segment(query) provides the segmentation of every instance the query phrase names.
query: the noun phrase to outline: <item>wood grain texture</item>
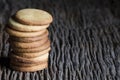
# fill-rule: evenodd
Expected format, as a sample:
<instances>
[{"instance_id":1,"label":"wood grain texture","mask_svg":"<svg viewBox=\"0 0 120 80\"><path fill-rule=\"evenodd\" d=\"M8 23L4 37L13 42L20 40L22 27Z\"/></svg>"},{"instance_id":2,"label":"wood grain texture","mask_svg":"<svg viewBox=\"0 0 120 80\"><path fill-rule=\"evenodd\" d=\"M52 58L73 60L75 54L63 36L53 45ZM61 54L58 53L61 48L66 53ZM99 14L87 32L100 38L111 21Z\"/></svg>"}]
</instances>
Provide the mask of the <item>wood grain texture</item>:
<instances>
[{"instance_id":1,"label":"wood grain texture","mask_svg":"<svg viewBox=\"0 0 120 80\"><path fill-rule=\"evenodd\" d=\"M54 0L0 0L0 53L1 51L0 56L1 56L0 61L0 80L120 80L120 18L116 17L116 14L120 12L118 2L120 2L119 0L65 0L58 0L60 1ZM52 14L54 20L52 24L50 25L49 30L50 34L49 37L51 41L51 49L49 57L49 64L47 69L40 71L30 73L26 72L27 73L15 71L9 68L9 60L7 57L8 53L10 52L10 48L8 40L8 35L5 31L5 26L8 22L8 18L20 9L24 9L22 8L36 8L45 10Z\"/></svg>"}]
</instances>

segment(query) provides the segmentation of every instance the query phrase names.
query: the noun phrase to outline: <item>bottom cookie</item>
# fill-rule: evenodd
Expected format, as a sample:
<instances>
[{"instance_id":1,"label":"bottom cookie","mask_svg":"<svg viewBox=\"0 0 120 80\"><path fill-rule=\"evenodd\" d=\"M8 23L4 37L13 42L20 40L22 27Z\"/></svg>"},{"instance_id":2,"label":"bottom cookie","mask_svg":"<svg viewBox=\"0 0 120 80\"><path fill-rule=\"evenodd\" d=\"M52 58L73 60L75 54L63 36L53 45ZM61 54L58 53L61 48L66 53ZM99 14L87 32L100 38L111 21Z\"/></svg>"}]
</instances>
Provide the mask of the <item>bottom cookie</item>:
<instances>
[{"instance_id":1,"label":"bottom cookie","mask_svg":"<svg viewBox=\"0 0 120 80\"><path fill-rule=\"evenodd\" d=\"M37 71L42 70L48 67L48 62L45 62L45 63L34 66L28 67L22 67L16 66L12 64L10 64L10 67L15 70L25 72L33 72Z\"/></svg>"}]
</instances>

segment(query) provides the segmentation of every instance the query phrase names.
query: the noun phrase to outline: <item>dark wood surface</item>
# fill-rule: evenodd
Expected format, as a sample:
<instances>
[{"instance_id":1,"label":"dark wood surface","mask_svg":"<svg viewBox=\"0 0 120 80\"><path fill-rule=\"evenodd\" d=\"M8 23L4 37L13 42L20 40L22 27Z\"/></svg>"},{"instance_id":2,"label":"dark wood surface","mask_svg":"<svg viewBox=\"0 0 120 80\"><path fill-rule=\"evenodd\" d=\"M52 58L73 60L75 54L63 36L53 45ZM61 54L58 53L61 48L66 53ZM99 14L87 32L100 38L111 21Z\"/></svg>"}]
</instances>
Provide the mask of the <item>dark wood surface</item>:
<instances>
[{"instance_id":1,"label":"dark wood surface","mask_svg":"<svg viewBox=\"0 0 120 80\"><path fill-rule=\"evenodd\" d=\"M120 10L120 1L118 0L58 0L5 0L0 0L0 80L120 80L120 14L119 16ZM21 72L12 70L9 66L9 60L7 56L8 56L10 47L8 40L9 35L5 32L5 28L9 18L10 17L18 10L24 8L36 8L45 10L52 14L52 15L54 19L53 23L50 25L49 30L49 37L51 41L51 49L49 57L49 65L47 69L40 71L30 73L28 72Z\"/></svg>"}]
</instances>

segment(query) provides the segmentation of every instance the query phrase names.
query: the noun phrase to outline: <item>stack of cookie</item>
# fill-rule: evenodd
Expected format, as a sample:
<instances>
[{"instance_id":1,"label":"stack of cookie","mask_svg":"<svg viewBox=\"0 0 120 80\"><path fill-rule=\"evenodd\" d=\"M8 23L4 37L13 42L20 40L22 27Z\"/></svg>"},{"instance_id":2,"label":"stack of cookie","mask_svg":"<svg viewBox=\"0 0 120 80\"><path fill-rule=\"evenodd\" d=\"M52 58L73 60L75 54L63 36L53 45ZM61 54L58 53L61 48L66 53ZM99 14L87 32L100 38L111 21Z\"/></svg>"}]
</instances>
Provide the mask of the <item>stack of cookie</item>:
<instances>
[{"instance_id":1,"label":"stack of cookie","mask_svg":"<svg viewBox=\"0 0 120 80\"><path fill-rule=\"evenodd\" d=\"M12 49L11 53L9 55L10 59L10 63L11 67L12 68L19 71L30 72L41 70L47 67L48 65L48 57L50 49L50 42L48 38L48 32L47 28L48 28L53 19L51 15L47 12L42 10L34 9L23 9L19 11L11 18L10 18L8 27L6 29L7 32L10 36L9 40L10 44L10 45Z\"/></svg>"}]
</instances>

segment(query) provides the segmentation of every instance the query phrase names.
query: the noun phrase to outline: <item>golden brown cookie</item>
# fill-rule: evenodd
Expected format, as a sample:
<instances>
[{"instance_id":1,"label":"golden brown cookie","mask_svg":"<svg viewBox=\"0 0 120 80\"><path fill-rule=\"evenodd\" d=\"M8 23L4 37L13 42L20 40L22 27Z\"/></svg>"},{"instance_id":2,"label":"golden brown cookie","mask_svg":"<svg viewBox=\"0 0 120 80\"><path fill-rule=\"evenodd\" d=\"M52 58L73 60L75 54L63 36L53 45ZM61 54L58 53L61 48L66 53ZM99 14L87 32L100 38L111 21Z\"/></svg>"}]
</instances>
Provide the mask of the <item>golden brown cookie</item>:
<instances>
[{"instance_id":1,"label":"golden brown cookie","mask_svg":"<svg viewBox=\"0 0 120 80\"><path fill-rule=\"evenodd\" d=\"M29 67L24 67L18 66L11 64L10 65L11 68L17 70L17 71L28 72L32 72L42 70L48 67L48 62L47 62L37 65Z\"/></svg>"},{"instance_id":2,"label":"golden brown cookie","mask_svg":"<svg viewBox=\"0 0 120 80\"><path fill-rule=\"evenodd\" d=\"M18 37L10 36L10 40L14 41L23 42L27 43L32 42L38 41L45 38L46 37L48 37L48 29L47 31L39 36L33 37L26 37L28 38L22 37L23 38Z\"/></svg>"},{"instance_id":3,"label":"golden brown cookie","mask_svg":"<svg viewBox=\"0 0 120 80\"><path fill-rule=\"evenodd\" d=\"M29 9L24 9L20 10L16 13L15 17L17 20L19 22L23 24L32 25L43 25L50 24L53 20L52 16L47 12L42 10L37 9L33 9L27 8Z\"/></svg>"},{"instance_id":4,"label":"golden brown cookie","mask_svg":"<svg viewBox=\"0 0 120 80\"><path fill-rule=\"evenodd\" d=\"M12 64L16 66L23 67L27 67L36 66L43 63L48 62L48 58L47 60L44 60L44 62L39 61L41 62L31 63L25 63L17 61L13 61L15 60L14 59L10 60L10 64Z\"/></svg>"},{"instance_id":5,"label":"golden brown cookie","mask_svg":"<svg viewBox=\"0 0 120 80\"><path fill-rule=\"evenodd\" d=\"M17 31L7 27L6 30L8 34L9 32L9 35L17 37L34 37L39 36L45 33L46 31L46 29L36 32L23 32Z\"/></svg>"},{"instance_id":6,"label":"golden brown cookie","mask_svg":"<svg viewBox=\"0 0 120 80\"><path fill-rule=\"evenodd\" d=\"M34 25L35 26L31 25L25 25L17 22L11 18L9 20L9 26L13 29L19 31L30 32L34 32L39 31L45 29L49 27L49 24L36 26Z\"/></svg>"},{"instance_id":7,"label":"golden brown cookie","mask_svg":"<svg viewBox=\"0 0 120 80\"><path fill-rule=\"evenodd\" d=\"M50 49L50 47L44 50L39 52L27 53L18 53L12 52L15 54L21 57L28 58L32 58L43 55L44 54L49 53Z\"/></svg>"},{"instance_id":8,"label":"golden brown cookie","mask_svg":"<svg viewBox=\"0 0 120 80\"><path fill-rule=\"evenodd\" d=\"M50 41L48 40L47 42L39 47L35 48L28 49L24 49L13 47L12 50L13 48L13 52L18 53L16 52L21 53L30 53L39 52L44 50L50 47Z\"/></svg>"},{"instance_id":9,"label":"golden brown cookie","mask_svg":"<svg viewBox=\"0 0 120 80\"><path fill-rule=\"evenodd\" d=\"M33 48L40 47L40 46L45 44L48 40L48 37L45 37L45 38L38 41L32 42L27 43L14 41L10 41L11 46L13 47L25 49L31 48L29 49Z\"/></svg>"},{"instance_id":10,"label":"golden brown cookie","mask_svg":"<svg viewBox=\"0 0 120 80\"><path fill-rule=\"evenodd\" d=\"M46 53L42 55L32 58L27 58L16 55L12 53L9 55L10 59L11 60L15 62L17 65L17 62L21 63L30 64L39 63L37 62L41 63L39 62L43 63L43 62L48 60L49 53ZM22 65L21 64L21 66L22 66Z\"/></svg>"}]
</instances>

